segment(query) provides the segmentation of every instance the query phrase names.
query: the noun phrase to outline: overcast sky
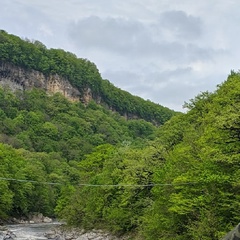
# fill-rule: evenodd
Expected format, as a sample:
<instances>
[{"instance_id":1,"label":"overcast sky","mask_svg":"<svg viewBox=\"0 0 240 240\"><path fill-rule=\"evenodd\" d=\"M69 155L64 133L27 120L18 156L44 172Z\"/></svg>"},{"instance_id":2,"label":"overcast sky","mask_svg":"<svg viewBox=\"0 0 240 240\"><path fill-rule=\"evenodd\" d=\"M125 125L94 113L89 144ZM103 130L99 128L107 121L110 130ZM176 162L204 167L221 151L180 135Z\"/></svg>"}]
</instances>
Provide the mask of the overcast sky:
<instances>
[{"instance_id":1,"label":"overcast sky","mask_svg":"<svg viewBox=\"0 0 240 240\"><path fill-rule=\"evenodd\" d=\"M39 40L49 48L60 48L74 53L79 57L88 59L96 64L103 78L108 80L118 87L141 97L178 111L184 111L181 106L202 91L215 91L216 85L224 82L231 70L239 71L240 65L240 0L204 0L200 1L186 0L0 0L0 28L12 34L32 40Z\"/></svg>"}]
</instances>

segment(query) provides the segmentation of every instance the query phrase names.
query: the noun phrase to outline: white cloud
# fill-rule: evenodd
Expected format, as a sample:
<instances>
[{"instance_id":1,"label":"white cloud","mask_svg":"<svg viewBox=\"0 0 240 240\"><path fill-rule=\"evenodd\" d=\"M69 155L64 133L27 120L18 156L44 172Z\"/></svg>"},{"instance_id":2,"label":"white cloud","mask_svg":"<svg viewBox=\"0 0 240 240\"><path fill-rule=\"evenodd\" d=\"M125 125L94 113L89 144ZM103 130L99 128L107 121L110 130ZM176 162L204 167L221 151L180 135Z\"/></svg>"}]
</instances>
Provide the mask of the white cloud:
<instances>
[{"instance_id":1,"label":"white cloud","mask_svg":"<svg viewBox=\"0 0 240 240\"><path fill-rule=\"evenodd\" d=\"M167 35L171 37L169 40L178 38L185 41L189 42L193 40L198 39L201 37L202 33L202 23L200 18L185 14L187 13L183 11L166 11L161 14L159 23L163 29L167 32Z\"/></svg>"},{"instance_id":2,"label":"white cloud","mask_svg":"<svg viewBox=\"0 0 240 240\"><path fill-rule=\"evenodd\" d=\"M233 0L226 1L212 0L207 1L173 0L110 0L71 0L65 1L53 0L49 1L35 0L13 0L1 2L0 28L19 36L42 41L48 47L62 48L95 62L103 76L119 87L137 95L175 109L179 110L184 102L193 97L201 91L213 90L215 86L226 78L231 69L239 70L240 54L239 44L240 28L238 24L240 17L239 13L240 2Z\"/></svg>"}]
</instances>

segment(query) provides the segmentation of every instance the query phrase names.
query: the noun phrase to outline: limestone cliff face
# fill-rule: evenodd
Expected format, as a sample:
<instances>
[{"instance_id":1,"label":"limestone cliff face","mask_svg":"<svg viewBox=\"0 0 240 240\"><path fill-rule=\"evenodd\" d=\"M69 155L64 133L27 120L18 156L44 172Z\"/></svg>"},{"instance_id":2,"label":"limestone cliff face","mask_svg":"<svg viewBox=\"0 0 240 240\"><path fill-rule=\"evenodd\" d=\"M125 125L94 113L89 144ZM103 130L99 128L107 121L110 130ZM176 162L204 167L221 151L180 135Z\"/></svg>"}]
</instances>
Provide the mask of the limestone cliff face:
<instances>
[{"instance_id":1,"label":"limestone cliff face","mask_svg":"<svg viewBox=\"0 0 240 240\"><path fill-rule=\"evenodd\" d=\"M47 76L42 73L38 71L32 70L26 70L20 67L7 63L0 63L0 85L8 87L13 91L20 90L29 90L35 88L40 88L45 90L48 94L60 93L64 95L68 99L71 101L80 101L80 92L70 84L68 80L56 74ZM89 94L87 94L89 99ZM88 101L90 100L86 99Z\"/></svg>"},{"instance_id":2,"label":"limestone cliff face","mask_svg":"<svg viewBox=\"0 0 240 240\"><path fill-rule=\"evenodd\" d=\"M82 103L83 102L85 104L87 104L93 99L92 92L90 88L85 88L83 91L83 93L80 99Z\"/></svg>"}]
</instances>

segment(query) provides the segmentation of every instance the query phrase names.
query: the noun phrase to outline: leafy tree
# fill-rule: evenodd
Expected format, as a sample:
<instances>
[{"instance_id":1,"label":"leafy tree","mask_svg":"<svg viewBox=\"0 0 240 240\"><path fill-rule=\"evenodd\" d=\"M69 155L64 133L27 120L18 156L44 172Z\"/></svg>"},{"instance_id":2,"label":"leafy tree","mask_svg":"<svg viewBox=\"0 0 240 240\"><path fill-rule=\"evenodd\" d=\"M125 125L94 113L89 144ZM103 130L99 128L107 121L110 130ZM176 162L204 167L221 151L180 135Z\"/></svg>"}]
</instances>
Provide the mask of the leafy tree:
<instances>
[{"instance_id":1,"label":"leafy tree","mask_svg":"<svg viewBox=\"0 0 240 240\"><path fill-rule=\"evenodd\" d=\"M149 101L144 100L139 97L133 96L129 93L118 88L113 85L107 80L103 80L95 64L86 59L78 58L73 53L67 52L61 49L47 49L40 41L30 41L27 39L23 40L16 36L9 34L5 31L0 31L0 62L3 64L12 64L27 70L36 70L41 72L47 76L56 74L68 80L72 85L78 89L81 94L82 101L84 101L84 93L89 92L95 102L100 103L107 108L114 110L130 118L140 118L153 123L156 125L161 125L175 115L175 112L167 108ZM50 104L49 114L55 114L56 109L52 109ZM30 108L32 104L31 102L25 102ZM40 107L44 102L42 102L36 105ZM28 97L27 95L23 97Z\"/></svg>"}]
</instances>

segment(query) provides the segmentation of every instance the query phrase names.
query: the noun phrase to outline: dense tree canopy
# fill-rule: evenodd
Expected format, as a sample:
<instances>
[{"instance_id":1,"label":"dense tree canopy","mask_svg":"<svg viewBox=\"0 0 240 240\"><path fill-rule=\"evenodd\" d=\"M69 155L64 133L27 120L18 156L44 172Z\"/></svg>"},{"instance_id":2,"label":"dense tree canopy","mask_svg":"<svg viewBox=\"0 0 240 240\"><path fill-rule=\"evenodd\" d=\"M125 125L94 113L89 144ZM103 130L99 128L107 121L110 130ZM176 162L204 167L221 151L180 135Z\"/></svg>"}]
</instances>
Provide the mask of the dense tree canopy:
<instances>
[{"instance_id":1,"label":"dense tree canopy","mask_svg":"<svg viewBox=\"0 0 240 240\"><path fill-rule=\"evenodd\" d=\"M106 228L117 233L128 232L135 233L135 238L154 240L159 239L200 239L209 240L220 239L228 231L239 222L239 168L239 91L240 74L232 72L227 81L220 85L214 93L202 93L188 103L189 110L186 114L174 117L156 131L157 137L152 140L140 150L127 145L113 149L109 146L97 149L80 162L79 167L83 179L78 182L104 185L100 187L77 187L72 195L68 200L69 204L62 205L58 202L57 213L61 216L65 216L69 223L79 226ZM69 211L72 214L64 214Z\"/></svg>"},{"instance_id":2,"label":"dense tree canopy","mask_svg":"<svg viewBox=\"0 0 240 240\"><path fill-rule=\"evenodd\" d=\"M8 62L26 69L32 69L37 70L46 75L57 74L68 79L70 83L82 93L90 88L94 99L97 100L101 99L101 104L109 108L129 117L129 118L134 117L141 118L157 125L162 124L173 116L175 112L167 108L154 103L150 101L146 101L139 97L131 95L131 94L116 87L107 80L103 80L95 64L86 59L78 58L73 54L60 49L47 49L40 41L31 41L27 39L23 40L2 30L0 32L0 64L3 62Z\"/></svg>"},{"instance_id":3,"label":"dense tree canopy","mask_svg":"<svg viewBox=\"0 0 240 240\"><path fill-rule=\"evenodd\" d=\"M60 94L49 96L42 90L35 90L13 93L6 89L0 89L0 220L15 217L25 216L32 212L39 212L66 220L68 224L88 229L95 228L105 229L118 234L128 234L133 239L155 240L159 239L185 240L189 239L218 240L240 221L239 211L240 207L240 113L240 73L232 71L227 80L218 86L214 93L203 92L184 105L188 109L187 113L173 116L168 112L155 111L156 106L137 97L133 98L129 93L121 91L106 80L102 80L95 66L86 60L78 59L72 54L61 50L47 49L42 43L25 41L2 31L0 35L0 59L50 74L54 72L76 80L75 86L83 87L87 84L98 84L95 94L103 93L104 103L118 111L117 113L109 110L93 101L86 106L79 102L71 103ZM128 121L120 114L126 114L126 110L134 118ZM31 58L38 58L39 66L34 64ZM82 71L82 75L75 78L76 70ZM150 123L158 117L162 118L155 124ZM134 119L135 114L143 119ZM57 183L53 186L44 183ZM36 51L33 55L29 53Z\"/></svg>"},{"instance_id":4,"label":"dense tree canopy","mask_svg":"<svg viewBox=\"0 0 240 240\"><path fill-rule=\"evenodd\" d=\"M138 149L147 144L147 140L153 138L157 128L152 124L143 120L127 120L123 117L94 103L90 104L86 107L79 102L71 103L60 94L49 96L42 90L21 91L14 93L7 89L0 88L0 136L1 160L0 187L2 191L0 207L0 220L11 216L23 216L31 212L41 212L49 215L53 215L56 201L59 196L62 185L69 184L73 186L78 183L81 175L80 168L78 162L85 161L89 154L96 151L95 149L108 144L112 147L133 145ZM39 182L55 182L62 184L52 187L42 184L17 182L11 181L4 181L4 178L36 181Z\"/></svg>"}]
</instances>

